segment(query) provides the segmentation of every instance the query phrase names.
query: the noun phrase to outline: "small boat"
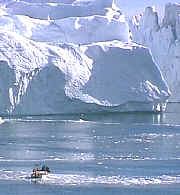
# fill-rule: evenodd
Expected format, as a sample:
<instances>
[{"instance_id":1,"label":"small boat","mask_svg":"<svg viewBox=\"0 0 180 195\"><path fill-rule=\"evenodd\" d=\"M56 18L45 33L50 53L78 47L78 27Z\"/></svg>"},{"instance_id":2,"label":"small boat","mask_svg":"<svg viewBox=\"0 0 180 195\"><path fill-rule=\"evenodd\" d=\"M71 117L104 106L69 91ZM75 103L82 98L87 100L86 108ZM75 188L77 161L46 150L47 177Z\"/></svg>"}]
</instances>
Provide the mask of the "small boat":
<instances>
[{"instance_id":1,"label":"small boat","mask_svg":"<svg viewBox=\"0 0 180 195\"><path fill-rule=\"evenodd\" d=\"M37 178L41 179L45 177L44 176L48 175L48 172L46 171L41 171L37 170L39 171L35 170L31 175L31 179L39 179Z\"/></svg>"},{"instance_id":2,"label":"small boat","mask_svg":"<svg viewBox=\"0 0 180 195\"><path fill-rule=\"evenodd\" d=\"M47 175L49 175L47 174L51 172L50 171L49 167L48 167L44 165L43 165L41 169L40 170L38 169L33 169L31 176L31 179L41 179L45 177Z\"/></svg>"}]
</instances>

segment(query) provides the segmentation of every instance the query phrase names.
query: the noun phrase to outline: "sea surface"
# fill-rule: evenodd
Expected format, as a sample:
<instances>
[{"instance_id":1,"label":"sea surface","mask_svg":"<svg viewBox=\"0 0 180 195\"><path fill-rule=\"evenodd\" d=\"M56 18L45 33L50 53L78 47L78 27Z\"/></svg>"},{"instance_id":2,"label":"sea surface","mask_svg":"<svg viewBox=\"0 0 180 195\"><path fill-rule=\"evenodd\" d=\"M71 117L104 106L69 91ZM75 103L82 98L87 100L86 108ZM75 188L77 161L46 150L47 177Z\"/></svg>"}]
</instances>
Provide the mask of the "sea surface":
<instances>
[{"instance_id":1,"label":"sea surface","mask_svg":"<svg viewBox=\"0 0 180 195\"><path fill-rule=\"evenodd\" d=\"M4 117L5 122L0 125L0 195L30 195L34 194L39 195L117 195L180 195L180 114L177 108L169 111L162 113L142 113L90 114L39 116L17 116L12 118ZM51 173L42 179L29 179L33 168L41 168L45 163L51 169Z\"/></svg>"}]
</instances>

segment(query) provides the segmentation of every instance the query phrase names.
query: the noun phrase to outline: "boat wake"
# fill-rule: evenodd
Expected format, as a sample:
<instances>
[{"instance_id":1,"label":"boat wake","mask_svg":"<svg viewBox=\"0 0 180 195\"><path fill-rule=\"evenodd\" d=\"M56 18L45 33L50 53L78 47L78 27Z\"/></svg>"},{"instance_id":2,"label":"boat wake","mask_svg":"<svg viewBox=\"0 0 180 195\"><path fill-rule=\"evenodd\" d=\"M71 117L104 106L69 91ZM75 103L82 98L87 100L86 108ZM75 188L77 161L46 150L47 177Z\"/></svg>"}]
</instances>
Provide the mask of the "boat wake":
<instances>
[{"instance_id":1,"label":"boat wake","mask_svg":"<svg viewBox=\"0 0 180 195\"><path fill-rule=\"evenodd\" d=\"M47 184L51 184L65 186L71 186L92 185L99 185L99 184L112 186L110 185L125 186L129 186L156 185L165 185L176 184L180 184L180 175L175 176L171 176L165 175L154 177L135 177L115 176L98 176L94 177L86 175L70 174L49 174L42 178L35 179L31 179L31 175L29 172L21 171L15 171L1 170L0 173L0 180L15 181L23 181L31 183Z\"/></svg>"}]
</instances>

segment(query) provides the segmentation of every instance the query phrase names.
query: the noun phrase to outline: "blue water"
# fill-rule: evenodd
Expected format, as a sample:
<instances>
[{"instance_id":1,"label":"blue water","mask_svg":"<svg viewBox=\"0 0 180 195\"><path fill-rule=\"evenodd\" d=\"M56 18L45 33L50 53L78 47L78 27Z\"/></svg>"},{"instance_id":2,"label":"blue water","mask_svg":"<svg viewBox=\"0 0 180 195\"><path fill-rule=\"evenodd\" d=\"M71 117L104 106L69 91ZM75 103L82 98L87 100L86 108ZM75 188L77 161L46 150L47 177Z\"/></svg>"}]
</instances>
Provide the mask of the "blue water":
<instances>
[{"instance_id":1,"label":"blue water","mask_svg":"<svg viewBox=\"0 0 180 195\"><path fill-rule=\"evenodd\" d=\"M42 195L64 195L68 194L107 195L117 194L130 195L162 195L170 194L173 195L180 195L180 121L178 112L168 112L163 114L142 113L104 114L85 114L75 115L19 117L9 118L5 117L5 122L0 125L0 195L27 195L31 194ZM35 180L30 179L29 177L33 168L41 167L43 164L47 164L51 168L51 173L43 179Z\"/></svg>"}]
</instances>

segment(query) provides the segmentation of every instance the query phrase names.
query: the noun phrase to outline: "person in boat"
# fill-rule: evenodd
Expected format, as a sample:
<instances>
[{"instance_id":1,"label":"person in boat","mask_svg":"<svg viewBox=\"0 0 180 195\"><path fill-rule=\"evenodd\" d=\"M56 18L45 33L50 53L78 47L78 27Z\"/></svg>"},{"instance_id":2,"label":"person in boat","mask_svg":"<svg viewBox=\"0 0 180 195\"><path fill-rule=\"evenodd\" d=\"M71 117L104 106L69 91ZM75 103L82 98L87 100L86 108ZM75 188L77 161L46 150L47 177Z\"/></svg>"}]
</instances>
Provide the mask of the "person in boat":
<instances>
[{"instance_id":1,"label":"person in boat","mask_svg":"<svg viewBox=\"0 0 180 195\"><path fill-rule=\"evenodd\" d=\"M39 177L39 170L37 169L33 169L33 173L32 176L35 177Z\"/></svg>"},{"instance_id":2,"label":"person in boat","mask_svg":"<svg viewBox=\"0 0 180 195\"><path fill-rule=\"evenodd\" d=\"M41 171L45 171L49 173L50 173L50 170L48 166L44 165L43 165L41 169Z\"/></svg>"},{"instance_id":3,"label":"person in boat","mask_svg":"<svg viewBox=\"0 0 180 195\"><path fill-rule=\"evenodd\" d=\"M38 169L33 169L33 171L31 172L33 172L31 176L33 178L41 178L43 174L44 175L45 175L51 172L50 171L50 170L48 166L44 165L43 165L41 169L36 168Z\"/></svg>"}]
</instances>

